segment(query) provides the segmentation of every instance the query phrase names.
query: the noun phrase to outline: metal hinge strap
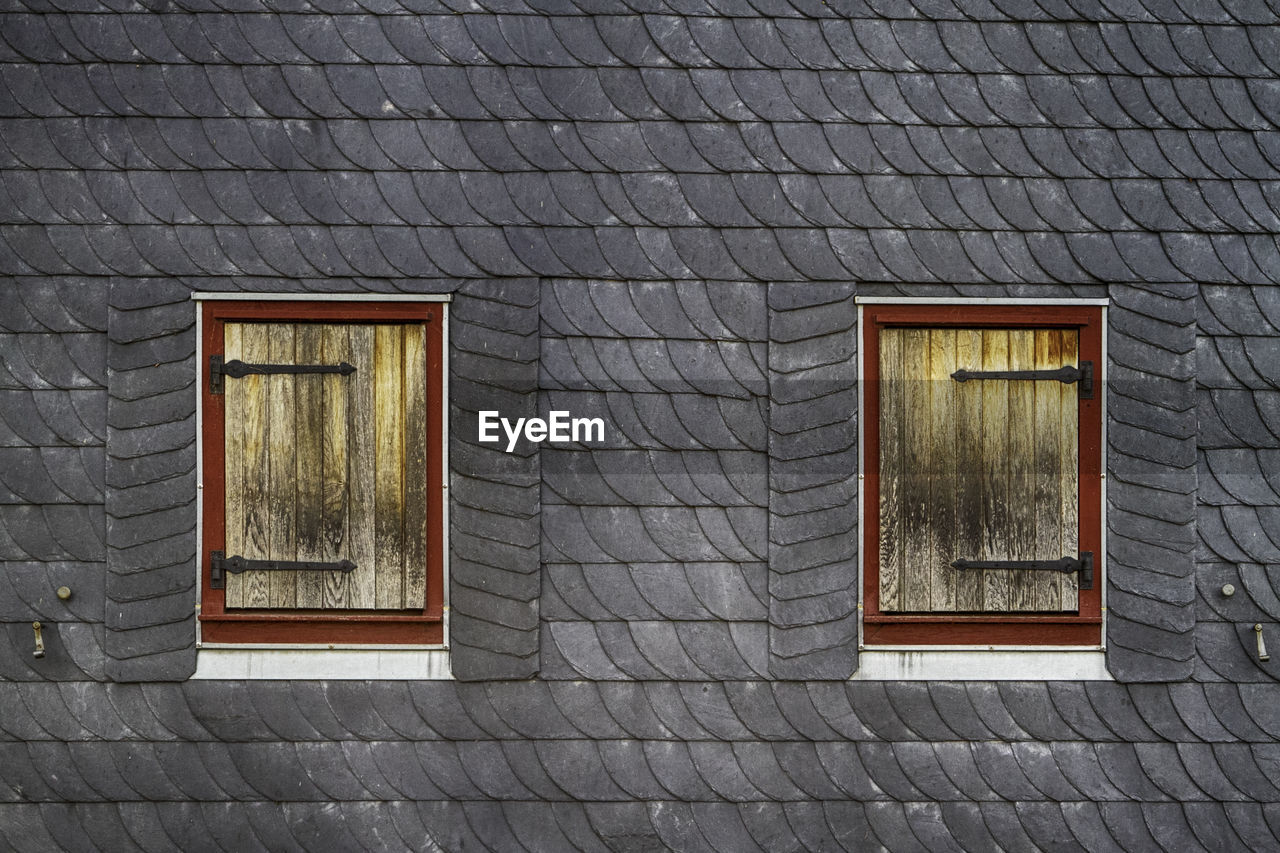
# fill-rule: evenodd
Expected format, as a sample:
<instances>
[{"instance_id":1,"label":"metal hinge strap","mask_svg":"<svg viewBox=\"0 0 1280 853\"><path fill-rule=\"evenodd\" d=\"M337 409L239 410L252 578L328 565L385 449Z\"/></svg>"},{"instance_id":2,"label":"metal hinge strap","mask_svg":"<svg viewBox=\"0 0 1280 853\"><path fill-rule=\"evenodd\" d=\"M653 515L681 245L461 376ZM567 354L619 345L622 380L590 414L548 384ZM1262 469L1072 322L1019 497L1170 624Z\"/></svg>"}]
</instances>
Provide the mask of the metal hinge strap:
<instances>
[{"instance_id":1,"label":"metal hinge strap","mask_svg":"<svg viewBox=\"0 0 1280 853\"><path fill-rule=\"evenodd\" d=\"M330 562L318 561L295 561L248 559L238 555L226 558L224 551L211 551L211 587L215 589L225 589L225 573L239 574L248 571L337 571L348 573L356 569L356 564L349 560L343 560Z\"/></svg>"},{"instance_id":2,"label":"metal hinge strap","mask_svg":"<svg viewBox=\"0 0 1280 853\"><path fill-rule=\"evenodd\" d=\"M1045 381L1052 380L1067 384L1079 383L1078 390L1080 399L1092 399L1094 391L1093 386L1093 362L1083 360L1078 367L1068 365L1057 369L1035 370L1008 370L980 371L961 369L951 374L953 379L962 383L971 380L993 379Z\"/></svg>"},{"instance_id":3,"label":"metal hinge strap","mask_svg":"<svg viewBox=\"0 0 1280 853\"><path fill-rule=\"evenodd\" d=\"M1057 560L1026 560L990 561L958 559L949 565L960 571L989 569L994 570L1050 571L1065 573L1079 572L1078 584L1080 589L1086 590L1092 589L1093 581L1094 556L1092 552L1082 552L1079 558L1065 556Z\"/></svg>"},{"instance_id":4,"label":"metal hinge strap","mask_svg":"<svg viewBox=\"0 0 1280 853\"><path fill-rule=\"evenodd\" d=\"M350 375L356 371L356 367L346 362L335 365L295 364L250 364L237 359L225 363L222 355L210 355L210 394L223 394L223 377L240 378L249 375L284 374L333 374Z\"/></svg>"}]
</instances>

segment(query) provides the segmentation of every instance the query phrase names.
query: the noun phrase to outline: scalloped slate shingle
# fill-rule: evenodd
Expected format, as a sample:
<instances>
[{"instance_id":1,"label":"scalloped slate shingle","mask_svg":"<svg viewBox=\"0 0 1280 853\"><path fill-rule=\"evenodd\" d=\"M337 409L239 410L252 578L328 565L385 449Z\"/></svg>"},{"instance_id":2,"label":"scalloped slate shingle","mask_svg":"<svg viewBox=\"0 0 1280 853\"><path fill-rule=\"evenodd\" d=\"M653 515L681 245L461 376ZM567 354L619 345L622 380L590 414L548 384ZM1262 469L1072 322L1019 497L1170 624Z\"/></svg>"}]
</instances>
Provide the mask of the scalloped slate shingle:
<instances>
[{"instance_id":1,"label":"scalloped slate shingle","mask_svg":"<svg viewBox=\"0 0 1280 853\"><path fill-rule=\"evenodd\" d=\"M1263 639L1274 643L1274 628L1280 621L1280 555L1275 534L1280 497L1275 471L1276 380L1272 339L1278 332L1275 294L1270 289L1235 286L1202 287L1198 300L1199 337L1197 348L1197 410L1201 425L1197 468L1199 483L1196 532L1199 573L1197 596L1196 676L1206 681L1269 682L1280 680L1275 664L1259 659L1254 624L1263 626ZM1223 593L1226 584L1235 588L1232 597Z\"/></svg>"},{"instance_id":2,"label":"scalloped slate shingle","mask_svg":"<svg viewBox=\"0 0 1280 853\"><path fill-rule=\"evenodd\" d=\"M846 678L857 668L857 538L855 529L857 490L856 314L852 287L772 284L769 291L770 559L770 670L773 677L803 679Z\"/></svg>"},{"instance_id":3,"label":"scalloped slate shingle","mask_svg":"<svg viewBox=\"0 0 1280 853\"><path fill-rule=\"evenodd\" d=\"M680 689L604 683L512 684L502 689L460 684L288 683L101 686L95 703L72 686L27 681L3 687L10 714L0 735L6 778L23 796L5 805L8 842L82 834L97 846L110 846L120 832L155 833L161 845L190 837L181 816L203 799L196 813L221 817L222 830L246 844L294 848L339 831L377 833L351 814L413 819L414 830L450 847L470 833L503 850L494 832L517 833L537 849L555 849L573 835L612 847L624 836L643 846L671 842L670 832L727 835L726 848L787 846L827 830L847 844L864 830L890 849L900 849L904 830L935 839L927 847L985 839L982 826L1005 842L1024 832L1039 847L1070 834L1089 849L1147 849L1143 831L1207 849L1275 844L1263 814L1278 793L1263 769L1275 760L1272 735L1242 721L1258 698L1256 687L1094 685L1005 684L999 691L948 684L889 687L873 684L834 685L841 699L786 685L692 685ZM943 693L960 689L972 713L1006 716L1002 740L982 739L942 722ZM1127 705L1144 728L1087 735L1066 724L1083 704L1103 708ZM646 706L661 709L666 722L644 722L635 712ZM78 820L55 819L66 800L76 801ZM194 843L197 849L233 843L214 834ZM860 707L877 730L849 723ZM791 814L824 817L816 826L787 819ZM875 703L889 700L892 710L875 720ZM284 808L257 799L289 800Z\"/></svg>"},{"instance_id":4,"label":"scalloped slate shingle","mask_svg":"<svg viewBox=\"0 0 1280 853\"><path fill-rule=\"evenodd\" d=\"M743 425L730 423L732 413L760 413L765 395L765 289L758 284L722 282L604 283L552 282L542 293L541 383L554 411L561 401L604 400L605 411L572 409L573 416L608 415L623 401L638 419L605 417L605 432L621 432L602 443L542 450L543 678L750 679L767 675L768 611L763 564L770 551L764 533L768 494L768 458L758 449L700 443L699 437L740 435ZM640 436L647 425L660 423L667 435L689 423L687 448L660 449ZM628 439L641 445L634 450L618 445ZM648 413L677 417L663 423Z\"/></svg>"},{"instance_id":5,"label":"scalloped slate shingle","mask_svg":"<svg viewBox=\"0 0 1280 853\"><path fill-rule=\"evenodd\" d=\"M1196 490L1195 355L1195 285L1131 286L1112 285L1109 327L1107 466L1112 479L1108 487L1108 668L1118 678L1129 681L1175 680L1189 676L1194 650L1194 532Z\"/></svg>"},{"instance_id":6,"label":"scalloped slate shingle","mask_svg":"<svg viewBox=\"0 0 1280 853\"><path fill-rule=\"evenodd\" d=\"M532 279L489 286L467 283L456 294L450 308L450 467L454 493L450 516L450 625L451 663L455 677L469 679L530 677L536 672L538 647L539 537L538 497L539 455L525 446L512 455L476 442L477 411L497 410L512 418L533 416L537 406L538 284Z\"/></svg>"}]
</instances>

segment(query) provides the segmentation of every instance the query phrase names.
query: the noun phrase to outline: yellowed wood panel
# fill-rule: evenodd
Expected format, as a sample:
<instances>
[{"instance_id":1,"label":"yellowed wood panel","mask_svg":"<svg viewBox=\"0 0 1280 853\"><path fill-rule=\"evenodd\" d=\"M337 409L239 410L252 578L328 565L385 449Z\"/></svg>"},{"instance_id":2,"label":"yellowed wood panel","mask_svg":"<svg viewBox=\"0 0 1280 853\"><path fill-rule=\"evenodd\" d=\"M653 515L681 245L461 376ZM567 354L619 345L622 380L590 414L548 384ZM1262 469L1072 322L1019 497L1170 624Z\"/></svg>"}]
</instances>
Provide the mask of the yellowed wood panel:
<instances>
[{"instance_id":1,"label":"yellowed wood panel","mask_svg":"<svg viewBox=\"0 0 1280 853\"><path fill-rule=\"evenodd\" d=\"M323 537L325 508L324 503L324 387L328 380L343 377L326 375L298 375L295 380L294 430L295 434L293 461L296 490L296 560L328 560ZM295 351L292 362L299 364L325 364L321 328L315 324L301 323L293 327L295 338ZM293 580L296 593L296 606L304 608L322 607L325 572L279 573L282 581Z\"/></svg>"},{"instance_id":2,"label":"yellowed wood panel","mask_svg":"<svg viewBox=\"0 0 1280 853\"><path fill-rule=\"evenodd\" d=\"M399 326L378 326L375 330L375 386L374 393L376 460L376 471L374 499L375 522L374 526L376 571L375 584L376 606L380 608L400 608L404 606L403 566L404 562L404 492L403 469L404 465L403 390L401 367L403 363L403 329Z\"/></svg>"},{"instance_id":3,"label":"yellowed wood panel","mask_svg":"<svg viewBox=\"0 0 1280 853\"><path fill-rule=\"evenodd\" d=\"M950 376L956 370L957 330L946 328L929 330L929 368L927 380L929 398L928 443L929 463L925 469L930 473L928 520L922 532L929 537L926 564L921 568L928 573L929 609L935 612L955 611L958 603L957 572L948 565L956 556L957 537L957 495L958 481L957 448L956 383Z\"/></svg>"},{"instance_id":4,"label":"yellowed wood panel","mask_svg":"<svg viewBox=\"0 0 1280 853\"><path fill-rule=\"evenodd\" d=\"M268 559L271 555L269 498L271 490L268 424L269 410L265 381L267 377L251 375L240 379L229 379L224 382L226 434L226 456L239 455L238 465L243 471L242 487L236 492L228 482L226 500L228 507L238 501L241 505L237 510L228 510L228 516L237 515L243 520L236 539L231 529L227 530L227 555L240 555L248 559ZM227 607L263 608L270 604L270 586L268 572L255 571L227 575ZM240 345L238 353L226 352L226 360L237 358L250 363L268 362L270 357L270 329L264 324L226 324L225 342L232 342L237 326Z\"/></svg>"},{"instance_id":5,"label":"yellowed wood panel","mask_svg":"<svg viewBox=\"0 0 1280 853\"><path fill-rule=\"evenodd\" d=\"M270 548L272 557L281 560L297 560L297 489L295 459L296 420L295 377L291 373L266 377L268 416L268 454L270 490L269 509ZM273 325L270 329L268 364L296 364L294 325ZM289 571L269 571L269 607L296 607L296 575Z\"/></svg>"},{"instance_id":6,"label":"yellowed wood panel","mask_svg":"<svg viewBox=\"0 0 1280 853\"><path fill-rule=\"evenodd\" d=\"M951 559L976 559L983 549L982 528L983 509L981 472L985 466L983 454L983 382L972 381L964 383L955 382L956 408L957 512L955 541ZM978 612L984 609L985 582L982 571L957 572L957 611ZM975 329L957 329L956 334L956 368L975 369L982 359L982 332Z\"/></svg>"},{"instance_id":7,"label":"yellowed wood panel","mask_svg":"<svg viewBox=\"0 0 1280 853\"><path fill-rule=\"evenodd\" d=\"M378 448L375 435L375 327L370 325L351 326L348 333L352 364L357 365L356 381L348 385L346 424L349 443L348 458L348 476L349 498L348 531L349 558L358 565L349 580L349 591L343 601L348 608L371 609L377 606L376 590L375 505L375 488Z\"/></svg>"},{"instance_id":8,"label":"yellowed wood panel","mask_svg":"<svg viewBox=\"0 0 1280 853\"><path fill-rule=\"evenodd\" d=\"M356 563L358 571L361 564L349 551L350 541L348 537L349 511L349 461L348 402L352 385L367 380L358 367L356 373L346 377L326 375L322 390L322 505L321 532L322 558L326 561L349 559ZM323 353L323 364L357 363L352 359L347 327L342 325L322 325L318 327ZM320 606L328 608L353 607L352 573L326 572L321 577Z\"/></svg>"},{"instance_id":9,"label":"yellowed wood panel","mask_svg":"<svg viewBox=\"0 0 1280 853\"><path fill-rule=\"evenodd\" d=\"M426 559L428 543L426 459L427 423L425 327L421 325L404 327L403 386L405 443L403 472L404 482L404 606L421 608L426 600Z\"/></svg>"},{"instance_id":10,"label":"yellowed wood panel","mask_svg":"<svg viewBox=\"0 0 1280 853\"><path fill-rule=\"evenodd\" d=\"M224 495L225 551L227 555L242 554L245 547L245 496L247 488L245 458L246 441L245 434L245 421L242 415L245 409L245 384L224 382L224 410L232 415L224 420ZM224 360L242 359L241 324L224 325ZM238 576L232 575L226 581L225 607L243 607L244 587Z\"/></svg>"},{"instance_id":11,"label":"yellowed wood panel","mask_svg":"<svg viewBox=\"0 0 1280 853\"><path fill-rule=\"evenodd\" d=\"M929 383L928 379L929 331L925 329L904 329L902 333L903 417L903 460L901 528L899 535L903 543L902 606L907 611L928 610L930 605L929 573L930 474L934 457L930 445Z\"/></svg>"},{"instance_id":12,"label":"yellowed wood panel","mask_svg":"<svg viewBox=\"0 0 1280 853\"><path fill-rule=\"evenodd\" d=\"M227 381L227 552L251 559L354 561L358 568L348 576L335 572L249 572L228 577L227 607L418 609L424 605L426 578L426 425L427 421L425 337L422 325L240 323L226 326L226 356L252 363L335 364L346 360L357 366L355 374L290 374L254 375Z\"/></svg>"},{"instance_id":13,"label":"yellowed wood panel","mask_svg":"<svg viewBox=\"0 0 1280 853\"><path fill-rule=\"evenodd\" d=\"M1036 506L1034 501L1036 478L1035 473L1037 429L1035 402L1036 386L1048 383L1029 380L1013 380L1002 383L1007 389L1009 402L1008 443L1008 550L1004 559L1017 560L1033 560L1037 552ZM1009 609L1015 611L1036 611L1038 591L1052 579L1044 573L1020 570L1009 572L1010 594ZM1009 331L1009 364L1011 370L1032 370L1035 365L1035 330L1015 329Z\"/></svg>"},{"instance_id":14,"label":"yellowed wood panel","mask_svg":"<svg viewBox=\"0 0 1280 853\"><path fill-rule=\"evenodd\" d=\"M1009 486L1009 394L1007 382L980 380L983 398L983 435L982 440L984 467L979 476L982 493L982 560L1003 560L1010 551ZM1009 369L1009 330L989 329L982 332L982 371L1001 371ZM984 610L989 611L1008 611L1012 605L1009 572L1001 570L985 570L984 575Z\"/></svg>"},{"instance_id":15,"label":"yellowed wood panel","mask_svg":"<svg viewBox=\"0 0 1280 853\"><path fill-rule=\"evenodd\" d=\"M902 525L903 429L904 411L902 365L902 338L900 329L888 328L881 331L880 342L880 505L879 600L881 609L887 613L901 610Z\"/></svg>"},{"instance_id":16,"label":"yellowed wood panel","mask_svg":"<svg viewBox=\"0 0 1280 853\"><path fill-rule=\"evenodd\" d=\"M1054 381L983 379L958 384L949 378L958 367L987 371L1051 369L1076 362L1076 332L1054 329L885 329L881 337L881 608L887 612L1057 612L1076 609L1075 576L1025 570L955 571L948 565L957 558L988 560L1054 560L1076 551L1076 496L1077 388Z\"/></svg>"},{"instance_id":17,"label":"yellowed wood panel","mask_svg":"<svg viewBox=\"0 0 1280 853\"><path fill-rule=\"evenodd\" d=\"M1078 526L1079 483L1078 462L1079 424L1079 400L1077 386L1071 385L1060 388L1060 469L1063 473L1061 480L1061 554L1079 557ZM1070 574L1061 577L1061 609L1074 611L1078 609L1078 575ZM1061 341L1062 363L1076 365L1078 361L1078 331L1070 330L1062 333ZM1104 393L1106 389L1100 389L1095 393Z\"/></svg>"},{"instance_id":18,"label":"yellowed wood panel","mask_svg":"<svg viewBox=\"0 0 1280 853\"><path fill-rule=\"evenodd\" d=\"M1035 449L1035 494L1034 498L1036 549L1031 559L1055 560L1064 555L1062 532L1061 501L1061 444L1064 439L1060 427L1064 388L1074 396L1076 388L1053 382L1038 382L1035 388L1035 419L1037 427ZM1053 369L1062 366L1062 330L1043 329L1035 331L1035 369ZM1062 574L1044 574L1037 588L1036 609L1044 611L1062 610Z\"/></svg>"}]
</instances>

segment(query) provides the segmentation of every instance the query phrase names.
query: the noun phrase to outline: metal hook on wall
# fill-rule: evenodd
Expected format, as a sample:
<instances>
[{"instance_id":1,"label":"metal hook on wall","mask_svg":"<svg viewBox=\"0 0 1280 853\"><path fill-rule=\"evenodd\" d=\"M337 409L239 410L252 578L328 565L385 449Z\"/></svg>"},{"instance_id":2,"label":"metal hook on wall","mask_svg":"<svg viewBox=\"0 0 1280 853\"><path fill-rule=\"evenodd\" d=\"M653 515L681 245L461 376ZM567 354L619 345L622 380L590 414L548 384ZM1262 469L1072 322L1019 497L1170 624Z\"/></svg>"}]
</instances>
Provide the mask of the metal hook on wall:
<instances>
[{"instance_id":1,"label":"metal hook on wall","mask_svg":"<svg viewBox=\"0 0 1280 853\"><path fill-rule=\"evenodd\" d=\"M1258 660L1264 662L1269 661L1270 657L1266 649L1263 636L1263 629L1261 623L1255 623L1254 630L1256 635Z\"/></svg>"}]
</instances>

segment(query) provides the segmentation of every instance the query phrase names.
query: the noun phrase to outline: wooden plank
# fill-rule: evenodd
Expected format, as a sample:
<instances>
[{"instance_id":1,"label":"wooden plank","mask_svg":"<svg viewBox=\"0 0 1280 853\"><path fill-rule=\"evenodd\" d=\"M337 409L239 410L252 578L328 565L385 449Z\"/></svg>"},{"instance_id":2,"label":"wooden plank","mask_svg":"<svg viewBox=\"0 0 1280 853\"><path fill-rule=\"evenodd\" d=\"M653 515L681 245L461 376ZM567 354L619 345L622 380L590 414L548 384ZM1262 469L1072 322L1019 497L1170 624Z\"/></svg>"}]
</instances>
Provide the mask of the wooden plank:
<instances>
[{"instance_id":1,"label":"wooden plank","mask_svg":"<svg viewBox=\"0 0 1280 853\"><path fill-rule=\"evenodd\" d=\"M1000 381L981 381L983 400L983 450L984 466L981 470L982 488L982 558L995 560L1008 559L1009 545L1009 476L1008 453L1009 383ZM989 329L982 332L982 370L1009 370L1009 331L1001 329ZM984 573L984 609L988 612L1004 612L1010 609L1011 597L1009 571L987 569Z\"/></svg>"},{"instance_id":2,"label":"wooden plank","mask_svg":"<svg viewBox=\"0 0 1280 853\"><path fill-rule=\"evenodd\" d=\"M1008 437L1008 550L1004 559L1027 560L1035 558L1037 553L1035 495L1035 447L1037 428L1035 416L1035 386L1046 383L1030 380L1012 380L1007 383L1009 412L1006 429ZM1033 611L1037 609L1037 597L1040 589L1049 579L1047 575L1032 571L1011 571L1009 610L1014 611ZM1014 329L1009 331L1009 370L1031 370L1035 364L1035 331L1031 329Z\"/></svg>"},{"instance_id":3,"label":"wooden plank","mask_svg":"<svg viewBox=\"0 0 1280 853\"><path fill-rule=\"evenodd\" d=\"M957 482L957 505L956 539L953 558L976 559L983 551L983 478L980 473L984 470L982 406L984 382L955 383L956 407L956 455L958 471L964 472ZM975 612L983 610L985 582L982 572L957 572L957 610ZM975 329L957 329L956 360L960 368L977 369L982 363L982 331Z\"/></svg>"},{"instance_id":4,"label":"wooden plank","mask_svg":"<svg viewBox=\"0 0 1280 853\"><path fill-rule=\"evenodd\" d=\"M297 495L295 476L295 378L291 373L262 377L267 390L267 452L269 473L268 526L271 558L283 560L296 560L297 527L296 523ZM296 362L294 325L289 324L270 324L267 363L291 364ZM296 574L291 572L269 572L269 607L284 608L296 606Z\"/></svg>"},{"instance_id":5,"label":"wooden plank","mask_svg":"<svg viewBox=\"0 0 1280 853\"><path fill-rule=\"evenodd\" d=\"M243 553L245 547L245 493L246 489L245 446L245 383L224 382L224 521L225 531L224 552L229 555ZM223 325L224 361L242 359L241 324L231 323ZM244 606L244 587L239 577L234 575L226 582L225 607L236 608Z\"/></svg>"},{"instance_id":6,"label":"wooden plank","mask_svg":"<svg viewBox=\"0 0 1280 853\"><path fill-rule=\"evenodd\" d=\"M294 417L295 437L293 459L296 488L296 558L300 560L328 560L323 541L324 497L323 493L324 455L324 428L323 389L326 381L343 377L320 375L300 375L295 378ZM296 364L325 364L321 329L315 323L299 323L294 326ZM296 606L306 608L322 607L325 572L301 572L295 574Z\"/></svg>"},{"instance_id":7,"label":"wooden plank","mask_svg":"<svg viewBox=\"0 0 1280 853\"><path fill-rule=\"evenodd\" d=\"M950 376L956 370L957 330L950 328L930 329L928 350L929 436L929 522L920 533L928 536L928 557L923 567L929 576L929 610L936 612L951 612L957 609L957 572L948 565L956 558L957 526L957 436L956 383Z\"/></svg>"},{"instance_id":8,"label":"wooden plank","mask_svg":"<svg viewBox=\"0 0 1280 853\"><path fill-rule=\"evenodd\" d=\"M352 558L348 552L349 494L349 459L348 402L352 384L361 381L359 370L350 376L325 376L322 386L322 494L321 543L323 559L333 561ZM330 364L353 363L347 326L326 324L318 327L322 345L324 362ZM325 608L351 607L354 599L352 574L329 572L322 575L321 606Z\"/></svg>"},{"instance_id":9,"label":"wooden plank","mask_svg":"<svg viewBox=\"0 0 1280 853\"><path fill-rule=\"evenodd\" d=\"M404 464L402 367L403 361L403 327L395 325L380 325L375 328L374 408L376 451L376 472L374 488L375 580L376 607L394 609L403 607L403 568L404 562L403 529L404 517L403 468Z\"/></svg>"},{"instance_id":10,"label":"wooden plank","mask_svg":"<svg viewBox=\"0 0 1280 853\"><path fill-rule=\"evenodd\" d=\"M416 324L404 326L403 396L404 404L404 598L402 606L416 609L425 606L427 576L426 569L428 540L427 517L428 484L426 479L427 423L425 326Z\"/></svg>"},{"instance_id":11,"label":"wooden plank","mask_svg":"<svg viewBox=\"0 0 1280 853\"><path fill-rule=\"evenodd\" d=\"M270 520L271 510L268 503L271 494L270 459L268 444L269 412L266 383L268 377L251 375L240 379L226 380L223 387L238 386L232 393L239 393L238 413L227 410L227 423L238 417L244 427L240 447L244 472L242 499L243 537L238 548L228 551L228 557L237 553L249 559L266 559L271 556ZM233 593L241 606L248 608L270 606L269 573L255 571L229 576L227 581L228 601ZM269 361L271 328L265 324L246 323L240 325L241 345L240 359L251 363ZM232 499L228 489L228 500Z\"/></svg>"},{"instance_id":12,"label":"wooden plank","mask_svg":"<svg viewBox=\"0 0 1280 853\"><path fill-rule=\"evenodd\" d=\"M1061 448L1063 437L1061 426L1061 409L1064 386L1074 392L1075 386L1067 386L1054 382L1037 382L1035 386L1035 493L1034 497L1036 549L1032 559L1057 559L1064 555L1061 527ZM1035 330L1035 369L1055 369L1062 366L1062 331L1055 329ZM1036 588L1036 609L1043 611L1062 610L1061 582L1063 575L1046 574Z\"/></svg>"},{"instance_id":13,"label":"wooden plank","mask_svg":"<svg viewBox=\"0 0 1280 853\"><path fill-rule=\"evenodd\" d=\"M928 373L929 333L927 329L908 328L902 330L903 437L903 467L899 538L903 542L901 575L902 609L911 612L928 611L930 604L929 597L928 540L931 450L929 446L929 392Z\"/></svg>"},{"instance_id":14,"label":"wooden plank","mask_svg":"<svg viewBox=\"0 0 1280 853\"><path fill-rule=\"evenodd\" d=\"M901 534L901 500L903 471L902 448L903 396L901 329L887 328L880 332L879 375L880 413L880 445L879 452L880 476L879 604L882 611L893 612L901 609L901 576L903 540Z\"/></svg>"},{"instance_id":15,"label":"wooden plank","mask_svg":"<svg viewBox=\"0 0 1280 853\"><path fill-rule=\"evenodd\" d=\"M1079 539L1078 518L1079 488L1078 451L1079 439L1079 400L1077 386L1062 386L1060 394L1061 440L1060 448L1061 458L1061 550L1064 555L1078 556ZM1072 574L1061 576L1061 609L1075 611L1079 606L1078 575ZM1064 364L1078 364L1079 332L1075 330L1063 330L1061 337L1061 358ZM1106 391L1095 378L1095 394L1102 394Z\"/></svg>"},{"instance_id":16,"label":"wooden plank","mask_svg":"<svg viewBox=\"0 0 1280 853\"><path fill-rule=\"evenodd\" d=\"M345 607L368 609L376 607L375 488L378 450L375 433L375 327L371 325L352 325L348 331L351 361L357 368L348 387L346 428L349 436L349 461L348 480L349 488L348 537L350 558L358 567L350 576L350 591Z\"/></svg>"}]
</instances>

